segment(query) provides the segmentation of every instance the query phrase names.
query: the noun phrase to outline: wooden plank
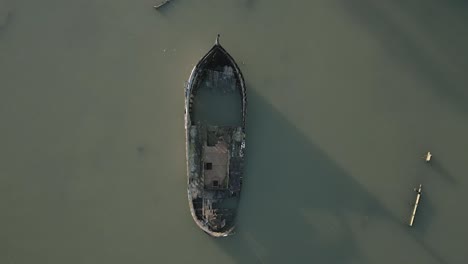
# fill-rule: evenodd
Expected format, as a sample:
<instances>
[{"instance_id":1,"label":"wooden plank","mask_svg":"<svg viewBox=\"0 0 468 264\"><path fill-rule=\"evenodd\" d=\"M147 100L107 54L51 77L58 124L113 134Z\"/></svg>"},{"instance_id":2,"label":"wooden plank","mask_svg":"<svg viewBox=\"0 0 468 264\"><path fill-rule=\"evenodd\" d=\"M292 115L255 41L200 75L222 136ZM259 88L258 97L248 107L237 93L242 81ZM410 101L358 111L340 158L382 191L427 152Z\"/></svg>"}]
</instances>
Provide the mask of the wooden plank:
<instances>
[{"instance_id":1,"label":"wooden plank","mask_svg":"<svg viewBox=\"0 0 468 264\"><path fill-rule=\"evenodd\" d=\"M162 1L158 3L153 7L156 9L158 9L162 7L171 1L172 0L165 0L163 1Z\"/></svg>"}]
</instances>

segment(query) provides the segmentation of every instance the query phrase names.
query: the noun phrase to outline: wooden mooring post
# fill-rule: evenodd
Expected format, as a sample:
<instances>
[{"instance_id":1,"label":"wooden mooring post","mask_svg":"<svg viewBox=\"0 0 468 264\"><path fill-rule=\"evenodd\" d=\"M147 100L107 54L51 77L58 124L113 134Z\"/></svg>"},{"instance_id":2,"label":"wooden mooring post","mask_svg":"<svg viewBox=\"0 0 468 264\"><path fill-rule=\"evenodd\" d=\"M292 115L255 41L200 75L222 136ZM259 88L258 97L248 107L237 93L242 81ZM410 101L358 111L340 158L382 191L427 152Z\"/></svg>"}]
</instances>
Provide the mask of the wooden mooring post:
<instances>
[{"instance_id":1,"label":"wooden mooring post","mask_svg":"<svg viewBox=\"0 0 468 264\"><path fill-rule=\"evenodd\" d=\"M432 156L431 152L427 152L424 156L425 161L428 163L431 161L432 157Z\"/></svg>"}]
</instances>

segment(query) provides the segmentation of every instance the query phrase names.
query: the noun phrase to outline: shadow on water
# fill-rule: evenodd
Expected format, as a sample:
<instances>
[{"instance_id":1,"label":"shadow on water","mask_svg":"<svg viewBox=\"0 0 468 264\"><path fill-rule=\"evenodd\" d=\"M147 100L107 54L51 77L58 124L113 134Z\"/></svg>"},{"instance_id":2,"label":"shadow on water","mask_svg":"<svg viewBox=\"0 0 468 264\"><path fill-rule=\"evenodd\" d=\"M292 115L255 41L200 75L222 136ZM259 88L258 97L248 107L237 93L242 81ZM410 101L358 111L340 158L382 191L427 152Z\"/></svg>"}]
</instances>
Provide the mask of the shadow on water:
<instances>
[{"instance_id":1,"label":"shadow on water","mask_svg":"<svg viewBox=\"0 0 468 264\"><path fill-rule=\"evenodd\" d=\"M422 247L439 263L445 264L450 262L445 260L441 255L431 248L431 247L423 238L430 230L431 223L431 219L433 219L436 213L435 208L431 199L430 196L424 195L428 190L424 189L417 211L413 227L407 227L411 229L409 231L410 237ZM408 211L410 216L413 209L414 203L414 199ZM417 196L415 192L414 197Z\"/></svg>"},{"instance_id":2,"label":"shadow on water","mask_svg":"<svg viewBox=\"0 0 468 264\"><path fill-rule=\"evenodd\" d=\"M248 8L254 8L257 4L257 0L245 0L244 3L245 7Z\"/></svg>"},{"instance_id":3,"label":"shadow on water","mask_svg":"<svg viewBox=\"0 0 468 264\"><path fill-rule=\"evenodd\" d=\"M354 234L365 231L373 221L389 221L399 228L407 228L407 224L402 219L398 219L370 193L304 135L279 112L251 88L248 93L249 103L247 125L247 161L245 178L238 220L237 234L228 238L214 241L239 263L302 263L314 260L318 263L372 263L361 252ZM440 262L445 262L428 247L418 235L413 235L414 240Z\"/></svg>"},{"instance_id":4,"label":"shadow on water","mask_svg":"<svg viewBox=\"0 0 468 264\"><path fill-rule=\"evenodd\" d=\"M432 90L438 96L446 100L450 105L463 112L468 114L468 93L465 88L468 81L466 75L458 74L453 74L450 69L446 69L423 47L431 43L444 42L444 45L454 40L446 39L441 31L431 31L429 39L419 40L405 29L398 17L384 9L382 6L392 6L411 17L411 20L416 21L420 24L425 24L427 20L426 16L430 16L432 11L435 15L439 15L438 19L448 23L453 17L448 16L459 16L460 20L466 23L466 11L464 12L445 14L447 17L440 17L444 14L438 14L437 10L453 9L455 5L463 8L467 10L468 6L460 1L421 1L419 5L414 3L410 6L401 1L382 1L360 0L352 1L342 0L341 3L363 28L368 29L373 36L377 39L382 47L390 53L395 60L413 72L422 80L424 80L424 85ZM456 56L468 58L466 49L460 49ZM456 41L463 37L453 33L450 37ZM424 6L427 14L423 15L422 7ZM449 52L445 48L443 52ZM426 32L431 29L425 29Z\"/></svg>"},{"instance_id":5,"label":"shadow on water","mask_svg":"<svg viewBox=\"0 0 468 264\"><path fill-rule=\"evenodd\" d=\"M440 177L452 184L456 184L457 183L456 179L448 170L445 166L440 160L435 159L433 160L432 160L430 164L431 168L435 171L437 175L442 176Z\"/></svg>"},{"instance_id":6,"label":"shadow on water","mask_svg":"<svg viewBox=\"0 0 468 264\"><path fill-rule=\"evenodd\" d=\"M412 233L423 236L428 232L431 224L431 220L435 217L436 211L435 213L435 208L431 199L430 195L424 194L427 193L426 186L423 186L423 192L421 196L421 200L418 206L417 212L414 223L414 227L418 228L412 228ZM408 216L410 216L414 206L414 200L413 200L409 210ZM414 197L416 197L416 192L414 192ZM409 218L408 221L409 223Z\"/></svg>"},{"instance_id":7,"label":"shadow on water","mask_svg":"<svg viewBox=\"0 0 468 264\"><path fill-rule=\"evenodd\" d=\"M8 11L4 17L3 16L2 18L0 14L0 37L7 31L7 29L12 22L13 18L13 13L12 11Z\"/></svg>"}]
</instances>

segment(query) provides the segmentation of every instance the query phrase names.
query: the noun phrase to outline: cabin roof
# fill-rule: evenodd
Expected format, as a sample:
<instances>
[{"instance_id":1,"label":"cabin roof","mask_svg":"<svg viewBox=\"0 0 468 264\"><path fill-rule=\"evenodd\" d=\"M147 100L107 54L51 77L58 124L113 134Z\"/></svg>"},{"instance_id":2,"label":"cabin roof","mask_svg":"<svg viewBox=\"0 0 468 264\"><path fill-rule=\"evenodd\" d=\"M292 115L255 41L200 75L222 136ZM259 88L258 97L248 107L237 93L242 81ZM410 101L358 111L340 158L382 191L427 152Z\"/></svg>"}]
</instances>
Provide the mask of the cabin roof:
<instances>
[{"instance_id":1,"label":"cabin roof","mask_svg":"<svg viewBox=\"0 0 468 264\"><path fill-rule=\"evenodd\" d=\"M228 144L223 141L220 141L213 146L209 146L205 145L203 150L204 172L204 185L205 189L223 189L227 187L227 183L229 163L229 157Z\"/></svg>"}]
</instances>

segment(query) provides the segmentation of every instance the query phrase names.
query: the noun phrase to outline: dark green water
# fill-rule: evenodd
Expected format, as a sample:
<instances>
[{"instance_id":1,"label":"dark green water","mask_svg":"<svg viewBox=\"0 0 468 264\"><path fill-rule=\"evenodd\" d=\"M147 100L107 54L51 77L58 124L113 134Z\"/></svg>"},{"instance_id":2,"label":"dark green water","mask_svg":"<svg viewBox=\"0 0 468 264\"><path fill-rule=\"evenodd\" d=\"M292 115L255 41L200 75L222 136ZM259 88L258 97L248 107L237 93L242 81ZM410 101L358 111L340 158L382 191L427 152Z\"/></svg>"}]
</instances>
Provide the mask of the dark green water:
<instances>
[{"instance_id":1,"label":"dark green water","mask_svg":"<svg viewBox=\"0 0 468 264\"><path fill-rule=\"evenodd\" d=\"M468 215L465 204L468 199L466 172L468 168L468 49L468 5L463 1L419 1L321 0L317 1L215 0L200 1L176 0L159 12L153 10L154 1L102 0L0 0L0 263L11 264L36 263L269 263L467 263ZM186 194L186 184L183 88L193 66L211 47L217 33L221 34L221 43L239 63L248 87L247 165L236 235L225 239L211 239L197 228L190 216ZM414 227L407 227L415 195L412 189L422 182L424 188ZM421 157L428 150L435 156L432 165L425 164Z\"/></svg>"}]
</instances>

